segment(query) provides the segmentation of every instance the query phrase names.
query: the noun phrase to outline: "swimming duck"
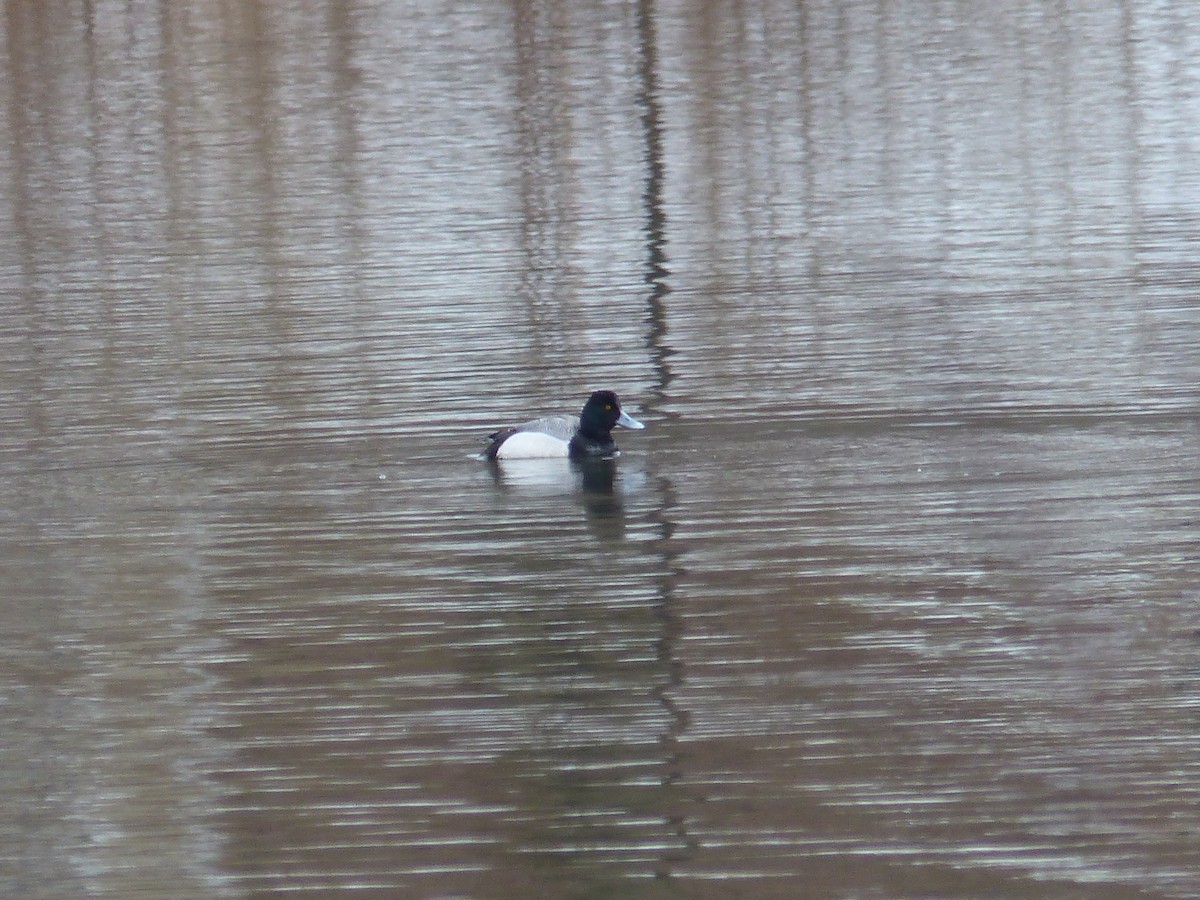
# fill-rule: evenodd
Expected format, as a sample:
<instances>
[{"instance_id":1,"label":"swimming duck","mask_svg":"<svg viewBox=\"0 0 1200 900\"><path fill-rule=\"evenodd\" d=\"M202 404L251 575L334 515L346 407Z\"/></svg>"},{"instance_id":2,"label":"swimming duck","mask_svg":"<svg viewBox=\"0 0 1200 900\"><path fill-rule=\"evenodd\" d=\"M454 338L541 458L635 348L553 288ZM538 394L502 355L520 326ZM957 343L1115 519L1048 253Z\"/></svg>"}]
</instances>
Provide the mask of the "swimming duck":
<instances>
[{"instance_id":1,"label":"swimming duck","mask_svg":"<svg viewBox=\"0 0 1200 900\"><path fill-rule=\"evenodd\" d=\"M569 416L555 416L539 418L515 427L501 430L490 435L490 443L482 455L487 460L506 459L568 457L575 459L617 456L619 451L611 436L611 429L617 425L632 429L642 429L646 426L622 411L616 394L608 390L592 392L577 419Z\"/></svg>"}]
</instances>

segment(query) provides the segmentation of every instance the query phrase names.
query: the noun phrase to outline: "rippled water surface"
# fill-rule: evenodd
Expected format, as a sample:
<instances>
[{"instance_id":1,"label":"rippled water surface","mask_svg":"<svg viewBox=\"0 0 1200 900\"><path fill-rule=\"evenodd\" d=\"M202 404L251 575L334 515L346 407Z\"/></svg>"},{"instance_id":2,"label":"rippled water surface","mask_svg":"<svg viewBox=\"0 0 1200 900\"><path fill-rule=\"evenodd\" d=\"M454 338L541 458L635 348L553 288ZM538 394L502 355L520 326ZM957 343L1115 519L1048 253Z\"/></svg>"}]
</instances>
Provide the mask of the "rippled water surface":
<instances>
[{"instance_id":1,"label":"rippled water surface","mask_svg":"<svg viewBox=\"0 0 1200 900\"><path fill-rule=\"evenodd\" d=\"M0 782L0 894L7 897L250 897L278 893L428 898L1193 897L1200 889L1200 267L1200 24L1168 4L753 3L412 3L389 0L131 4L9 2L0 14ZM576 411L594 387L614 387L647 430L618 433L622 457L584 467L557 460L489 466L474 457L490 430L541 414Z\"/></svg>"}]
</instances>

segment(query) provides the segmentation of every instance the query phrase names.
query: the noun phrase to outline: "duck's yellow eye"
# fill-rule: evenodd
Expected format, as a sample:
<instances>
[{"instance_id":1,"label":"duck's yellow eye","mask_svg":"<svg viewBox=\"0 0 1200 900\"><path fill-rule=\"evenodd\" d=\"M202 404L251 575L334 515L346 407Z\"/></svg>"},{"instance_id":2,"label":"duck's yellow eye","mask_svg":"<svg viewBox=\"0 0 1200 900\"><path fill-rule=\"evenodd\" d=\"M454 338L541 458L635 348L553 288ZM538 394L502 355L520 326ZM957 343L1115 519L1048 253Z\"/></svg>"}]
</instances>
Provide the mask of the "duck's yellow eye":
<instances>
[{"instance_id":1,"label":"duck's yellow eye","mask_svg":"<svg viewBox=\"0 0 1200 900\"><path fill-rule=\"evenodd\" d=\"M613 408L611 404L605 404L605 410L607 411L611 411L612 409Z\"/></svg>"}]
</instances>

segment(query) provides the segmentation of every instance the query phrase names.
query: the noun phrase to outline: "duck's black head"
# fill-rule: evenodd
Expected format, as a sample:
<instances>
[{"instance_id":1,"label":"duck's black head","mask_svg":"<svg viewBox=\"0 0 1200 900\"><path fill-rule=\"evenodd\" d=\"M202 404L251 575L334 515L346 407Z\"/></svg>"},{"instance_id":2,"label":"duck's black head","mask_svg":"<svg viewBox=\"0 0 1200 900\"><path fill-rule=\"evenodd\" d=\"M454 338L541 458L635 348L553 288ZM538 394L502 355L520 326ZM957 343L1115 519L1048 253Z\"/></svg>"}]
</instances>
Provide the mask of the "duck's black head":
<instances>
[{"instance_id":1,"label":"duck's black head","mask_svg":"<svg viewBox=\"0 0 1200 900\"><path fill-rule=\"evenodd\" d=\"M581 413L579 430L571 442L571 454L575 456L590 455L610 455L616 452L616 446L611 437L612 428L619 425L633 429L641 429L645 426L622 411L616 393L608 389L592 392Z\"/></svg>"}]
</instances>

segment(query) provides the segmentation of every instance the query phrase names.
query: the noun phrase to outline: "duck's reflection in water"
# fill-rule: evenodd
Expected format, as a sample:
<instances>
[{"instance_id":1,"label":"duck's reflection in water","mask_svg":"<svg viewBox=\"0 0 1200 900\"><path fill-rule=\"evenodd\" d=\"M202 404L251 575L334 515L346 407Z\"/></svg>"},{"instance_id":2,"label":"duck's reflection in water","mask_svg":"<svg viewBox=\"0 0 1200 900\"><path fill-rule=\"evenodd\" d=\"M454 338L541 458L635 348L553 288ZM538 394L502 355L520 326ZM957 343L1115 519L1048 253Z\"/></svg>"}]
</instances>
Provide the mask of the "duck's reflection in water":
<instances>
[{"instance_id":1,"label":"duck's reflection in water","mask_svg":"<svg viewBox=\"0 0 1200 900\"><path fill-rule=\"evenodd\" d=\"M498 488L517 497L546 499L555 498L560 504L577 504L584 513L589 527L596 537L606 540L619 540L624 537L626 520L623 498L645 482L645 472L627 465L624 472L616 458L590 459L581 460L559 459L527 459L494 461L489 464L494 482Z\"/></svg>"}]
</instances>

